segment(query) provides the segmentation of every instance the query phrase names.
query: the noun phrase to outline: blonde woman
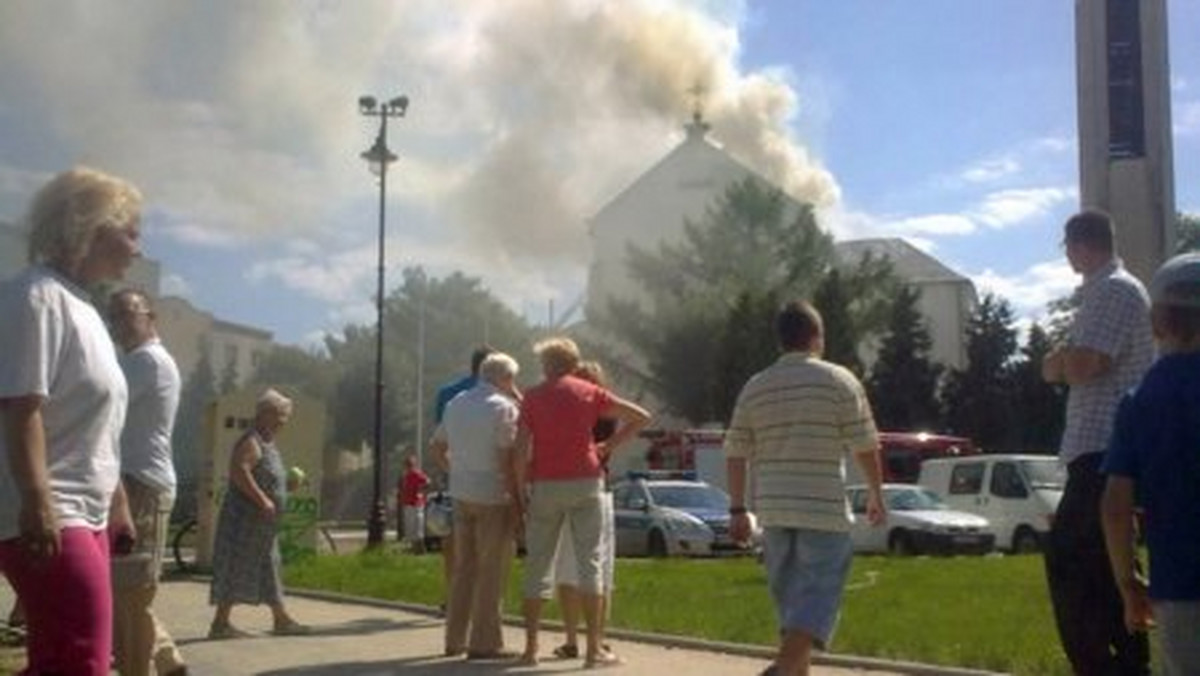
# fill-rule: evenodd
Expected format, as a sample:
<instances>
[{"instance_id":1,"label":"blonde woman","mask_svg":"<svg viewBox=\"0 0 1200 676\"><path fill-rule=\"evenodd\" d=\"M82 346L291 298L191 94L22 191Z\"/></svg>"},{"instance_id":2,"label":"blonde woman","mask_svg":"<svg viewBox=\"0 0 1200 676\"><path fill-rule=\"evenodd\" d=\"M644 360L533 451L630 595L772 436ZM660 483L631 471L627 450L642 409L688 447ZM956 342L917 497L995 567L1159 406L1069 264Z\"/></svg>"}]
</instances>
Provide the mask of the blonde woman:
<instances>
[{"instance_id":1,"label":"blonde woman","mask_svg":"<svg viewBox=\"0 0 1200 676\"><path fill-rule=\"evenodd\" d=\"M553 654L560 659L570 659L579 657L578 628L582 610L582 601L580 596L578 567L570 529L567 525L561 532L555 555L554 576L564 627L564 643L553 650ZM606 489L602 495L601 562L601 577L603 588L600 600L600 644L603 651L609 650L604 641L604 629L611 612L611 602L614 585L615 555L615 519L612 492ZM609 387L601 364L594 361L583 361L573 374L578 378L602 387ZM598 443L606 441L615 431L615 420L608 418L600 418L592 430L593 440ZM606 484L609 470L605 461L604 468Z\"/></svg>"},{"instance_id":2,"label":"blonde woman","mask_svg":"<svg viewBox=\"0 0 1200 676\"><path fill-rule=\"evenodd\" d=\"M309 628L296 622L288 613L284 605L280 553L278 540L279 520L285 508L286 470L276 443L277 434L288 421L293 411L293 401L273 389L267 389L258 398L253 426L235 444L230 460L228 487L219 514L213 553L213 576L210 591L210 603L217 607L209 632L209 639L241 638L249 635L231 624L230 617L234 604L269 605L273 616L275 635L308 634Z\"/></svg>"},{"instance_id":3,"label":"blonde woman","mask_svg":"<svg viewBox=\"0 0 1200 676\"><path fill-rule=\"evenodd\" d=\"M30 267L0 286L0 414L4 427L0 445L0 567L24 605L28 623L27 672L107 676L112 646L112 601L109 574L109 534L127 542L134 534L119 483L119 448L127 401L127 387L106 327L92 303L88 287L121 279L139 251L141 195L129 182L93 169L78 167L55 176L36 194L28 214Z\"/></svg>"},{"instance_id":4,"label":"blonde woman","mask_svg":"<svg viewBox=\"0 0 1200 676\"><path fill-rule=\"evenodd\" d=\"M526 645L520 662L528 666L538 663L538 633L543 602L553 591L551 572L560 535L569 526L577 568L579 593L587 632L584 667L601 667L620 663L620 658L602 647L603 539L604 466L615 449L631 439L649 422L649 414L641 407L575 375L581 359L576 344L568 338L551 338L536 345L545 380L526 392L521 405L520 422L516 446L522 457L529 457L528 478L531 487L526 526L527 555L523 586ZM598 443L593 438L593 428L601 418L615 419L617 427L610 437Z\"/></svg>"}]
</instances>

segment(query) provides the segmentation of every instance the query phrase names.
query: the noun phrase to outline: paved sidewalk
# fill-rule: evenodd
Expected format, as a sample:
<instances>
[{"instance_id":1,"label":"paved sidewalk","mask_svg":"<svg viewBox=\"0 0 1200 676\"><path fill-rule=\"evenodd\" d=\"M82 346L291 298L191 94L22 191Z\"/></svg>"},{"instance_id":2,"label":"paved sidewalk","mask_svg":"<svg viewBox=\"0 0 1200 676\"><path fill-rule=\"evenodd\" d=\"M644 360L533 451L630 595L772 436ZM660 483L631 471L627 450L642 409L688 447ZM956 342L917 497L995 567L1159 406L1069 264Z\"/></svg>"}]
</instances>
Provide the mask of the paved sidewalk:
<instances>
[{"instance_id":1,"label":"paved sidewalk","mask_svg":"<svg viewBox=\"0 0 1200 676\"><path fill-rule=\"evenodd\" d=\"M442 657L442 619L417 607L406 609L389 604L322 599L304 595L289 595L287 602L292 615L315 629L312 635L300 637L277 637L270 635L271 618L267 608L236 607L232 618L236 626L255 634L251 638L213 642L205 639L212 612L207 602L207 582L184 580L164 582L155 606L182 649L193 675L204 676L263 674L378 676L393 674L429 674L443 676L489 674L538 674L582 671L582 661L546 659L536 667L518 667L512 664L471 662ZM617 639L609 641L626 662L621 666L602 670L606 673L703 676L757 675L769 662L764 658ZM898 673L922 673L911 669L891 670L857 667L821 666L812 671L817 676L881 676ZM519 648L523 636L517 627L505 627L509 648ZM561 638L556 631L544 632L543 652L546 657ZM0 609L6 610L11 603L11 590L0 580Z\"/></svg>"}]
</instances>

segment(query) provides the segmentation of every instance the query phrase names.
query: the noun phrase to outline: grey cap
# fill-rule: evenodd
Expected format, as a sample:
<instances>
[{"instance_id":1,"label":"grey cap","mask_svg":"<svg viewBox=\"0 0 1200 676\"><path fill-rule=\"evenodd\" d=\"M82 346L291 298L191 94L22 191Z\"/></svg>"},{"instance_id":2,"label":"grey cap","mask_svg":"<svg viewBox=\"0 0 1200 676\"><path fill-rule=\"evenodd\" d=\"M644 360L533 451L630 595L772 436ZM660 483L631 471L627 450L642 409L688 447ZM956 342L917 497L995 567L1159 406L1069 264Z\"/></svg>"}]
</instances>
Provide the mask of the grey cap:
<instances>
[{"instance_id":1,"label":"grey cap","mask_svg":"<svg viewBox=\"0 0 1200 676\"><path fill-rule=\"evenodd\" d=\"M1177 255L1170 259L1159 268L1152 279L1149 291L1152 302L1156 304L1195 307L1200 307L1200 253L1194 252Z\"/></svg>"}]
</instances>

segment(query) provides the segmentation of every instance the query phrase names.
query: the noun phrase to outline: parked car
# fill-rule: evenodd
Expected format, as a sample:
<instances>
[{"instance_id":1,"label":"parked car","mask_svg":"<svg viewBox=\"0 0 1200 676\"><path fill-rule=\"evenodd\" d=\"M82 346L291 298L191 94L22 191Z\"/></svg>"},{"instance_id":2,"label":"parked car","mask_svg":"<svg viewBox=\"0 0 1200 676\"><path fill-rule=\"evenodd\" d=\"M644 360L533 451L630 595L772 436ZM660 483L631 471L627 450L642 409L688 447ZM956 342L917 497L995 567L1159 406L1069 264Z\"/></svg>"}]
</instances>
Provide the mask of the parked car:
<instances>
[{"instance_id":1,"label":"parked car","mask_svg":"<svg viewBox=\"0 0 1200 676\"><path fill-rule=\"evenodd\" d=\"M1016 553L1038 551L1049 530L1063 492L1066 478L1065 469L1056 457L1042 455L997 454L926 461L922 466L919 483L938 494L951 507L976 514L989 520L998 547Z\"/></svg>"},{"instance_id":2,"label":"parked car","mask_svg":"<svg viewBox=\"0 0 1200 676\"><path fill-rule=\"evenodd\" d=\"M748 546L735 543L729 535L729 497L723 490L694 478L690 473L670 472L631 472L629 476L613 485L617 556L703 556L754 551L762 536L751 514L754 535Z\"/></svg>"},{"instance_id":3,"label":"parked car","mask_svg":"<svg viewBox=\"0 0 1200 676\"><path fill-rule=\"evenodd\" d=\"M914 484L883 484L883 496L888 512L886 523L878 526L871 526L865 519L868 491L865 485L849 486L847 496L856 520L851 532L855 552L888 553L903 555L930 554L983 554L993 550L995 538L989 529L987 520L976 515L951 509L933 492Z\"/></svg>"}]
</instances>

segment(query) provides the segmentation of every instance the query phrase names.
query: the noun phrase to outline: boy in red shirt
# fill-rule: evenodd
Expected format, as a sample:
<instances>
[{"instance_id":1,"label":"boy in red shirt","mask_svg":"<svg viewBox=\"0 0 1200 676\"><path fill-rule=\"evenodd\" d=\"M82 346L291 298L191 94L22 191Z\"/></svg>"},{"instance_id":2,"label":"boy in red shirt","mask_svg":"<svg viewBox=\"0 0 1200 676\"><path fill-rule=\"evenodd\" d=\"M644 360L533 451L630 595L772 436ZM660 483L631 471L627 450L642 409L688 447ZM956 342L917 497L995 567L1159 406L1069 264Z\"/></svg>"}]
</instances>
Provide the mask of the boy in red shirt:
<instances>
[{"instance_id":1,"label":"boy in red shirt","mask_svg":"<svg viewBox=\"0 0 1200 676\"><path fill-rule=\"evenodd\" d=\"M426 492L430 483L428 476L418 467L415 456L410 454L404 458L405 470L399 482L397 499L401 514L403 539L409 543L411 551L418 553L424 553L424 510L426 502Z\"/></svg>"}]
</instances>

